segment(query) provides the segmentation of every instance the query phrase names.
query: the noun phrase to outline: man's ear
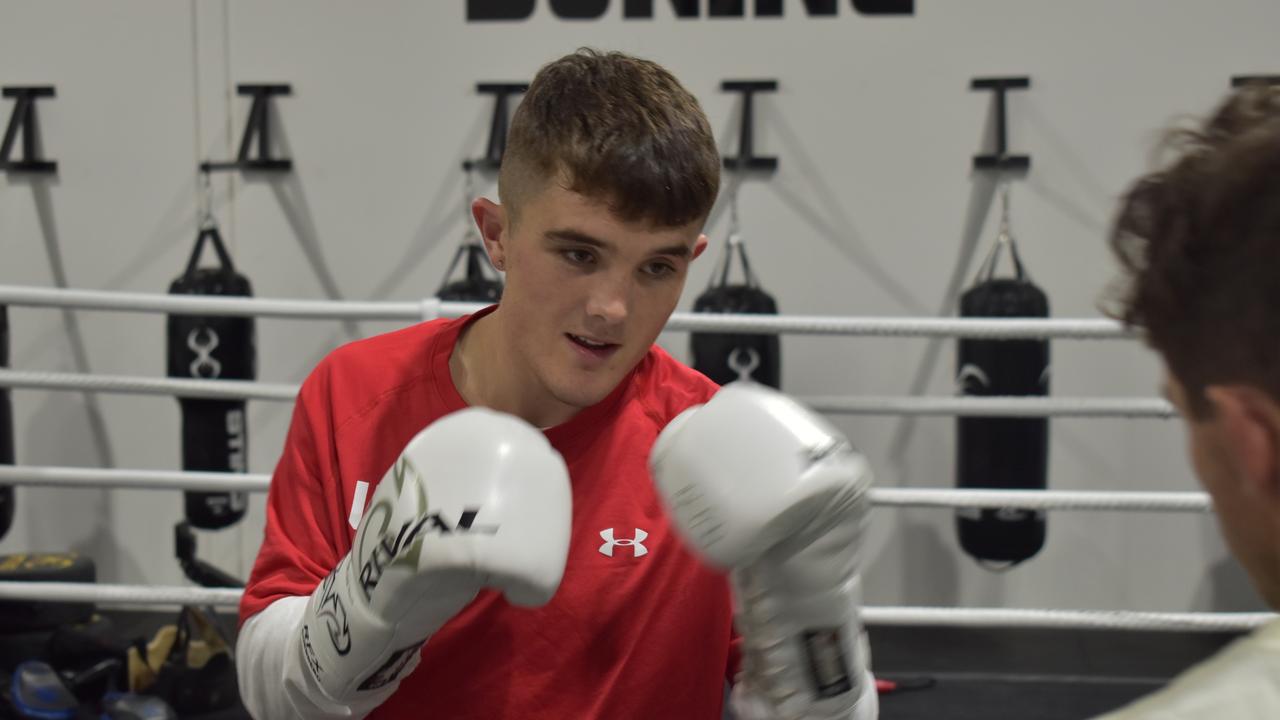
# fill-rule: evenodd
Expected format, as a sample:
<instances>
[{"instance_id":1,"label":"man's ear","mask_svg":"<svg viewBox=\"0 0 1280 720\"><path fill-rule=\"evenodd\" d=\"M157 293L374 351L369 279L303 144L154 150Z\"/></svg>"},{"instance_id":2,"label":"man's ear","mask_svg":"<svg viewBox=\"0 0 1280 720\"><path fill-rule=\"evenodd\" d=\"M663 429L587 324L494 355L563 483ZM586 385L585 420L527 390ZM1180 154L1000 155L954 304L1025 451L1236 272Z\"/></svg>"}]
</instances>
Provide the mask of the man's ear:
<instances>
[{"instance_id":1,"label":"man's ear","mask_svg":"<svg viewBox=\"0 0 1280 720\"><path fill-rule=\"evenodd\" d=\"M708 246L709 242L707 235L703 234L700 234L695 242L692 252L691 259L695 259L701 255L705 251Z\"/></svg>"},{"instance_id":2,"label":"man's ear","mask_svg":"<svg viewBox=\"0 0 1280 720\"><path fill-rule=\"evenodd\" d=\"M1280 502L1280 405L1265 391L1249 385L1212 385L1205 388L1204 393L1211 406L1214 421L1221 435L1220 439L1237 473L1247 484L1246 490L1260 501Z\"/></svg>"},{"instance_id":3,"label":"man's ear","mask_svg":"<svg viewBox=\"0 0 1280 720\"><path fill-rule=\"evenodd\" d=\"M474 200L471 206L472 214L490 260L494 267L501 272L506 270L506 244L507 216L505 207L486 198L481 197Z\"/></svg>"}]
</instances>

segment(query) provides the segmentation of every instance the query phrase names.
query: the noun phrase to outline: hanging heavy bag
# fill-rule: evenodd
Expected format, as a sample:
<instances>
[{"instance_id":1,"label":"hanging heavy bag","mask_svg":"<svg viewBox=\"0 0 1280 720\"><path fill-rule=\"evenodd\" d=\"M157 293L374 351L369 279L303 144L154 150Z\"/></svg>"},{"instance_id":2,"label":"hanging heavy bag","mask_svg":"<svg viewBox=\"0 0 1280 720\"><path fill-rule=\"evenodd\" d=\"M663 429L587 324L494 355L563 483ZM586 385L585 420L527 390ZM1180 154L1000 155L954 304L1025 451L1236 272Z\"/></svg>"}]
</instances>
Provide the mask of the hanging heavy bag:
<instances>
[{"instance_id":1,"label":"hanging heavy bag","mask_svg":"<svg viewBox=\"0 0 1280 720\"><path fill-rule=\"evenodd\" d=\"M255 321L250 317L187 315L169 315L167 323L167 375L178 378L254 380L256 375ZM183 469L190 471L247 472L247 425L244 400L226 400L179 398L182 415L182 447ZM210 224L201 229L185 271L170 284L169 293L211 296L252 296L249 279L237 273L216 227ZM204 529L220 529L237 522L245 513L248 498L244 492L190 492L185 492L185 515L193 526ZM206 243L213 247L220 263L218 267L196 268Z\"/></svg>"},{"instance_id":2,"label":"hanging heavy bag","mask_svg":"<svg viewBox=\"0 0 1280 720\"><path fill-rule=\"evenodd\" d=\"M691 334L691 351L694 368L720 385L746 378L776 388L780 388L780 344L777 334L714 333L696 332ZM727 241L722 262L713 274L707 288L695 299L694 312L711 313L778 314L776 300L761 288L750 266L744 244L732 233ZM741 262L744 279L742 284L729 284L729 275L735 257Z\"/></svg>"},{"instance_id":3,"label":"hanging heavy bag","mask_svg":"<svg viewBox=\"0 0 1280 720\"><path fill-rule=\"evenodd\" d=\"M450 264L437 294L438 298L445 301L497 303L500 299L505 285L499 277L489 275L484 269L491 266L484 248L477 242L464 242L457 250ZM466 275L458 280L450 280L457 268L465 260Z\"/></svg>"},{"instance_id":4,"label":"hanging heavy bag","mask_svg":"<svg viewBox=\"0 0 1280 720\"><path fill-rule=\"evenodd\" d=\"M957 486L961 488L1046 489L1048 451L1048 422L1047 418L959 417L957 421ZM957 390L965 396L1046 396L1049 390L1050 350L1048 340L1002 340L962 339L957 346ZM1047 295L1027 278L1013 241L1002 239L990 253L974 285L960 296L961 317L1044 318L1050 314ZM978 561L996 566L1017 564L1037 554L1045 541L1046 525L1044 512L1005 508L963 509L957 512L958 535L962 548ZM1001 247L1007 243L1016 273L1014 277L994 277Z\"/></svg>"},{"instance_id":5,"label":"hanging heavy bag","mask_svg":"<svg viewBox=\"0 0 1280 720\"><path fill-rule=\"evenodd\" d=\"M0 392L0 464L11 465L15 462L14 443L14 431L12 409L8 388L2 388ZM16 499L13 486L0 485L0 540L2 540L11 528L14 516ZM7 313L7 306L0 305L0 367L9 367L9 333Z\"/></svg>"}]
</instances>

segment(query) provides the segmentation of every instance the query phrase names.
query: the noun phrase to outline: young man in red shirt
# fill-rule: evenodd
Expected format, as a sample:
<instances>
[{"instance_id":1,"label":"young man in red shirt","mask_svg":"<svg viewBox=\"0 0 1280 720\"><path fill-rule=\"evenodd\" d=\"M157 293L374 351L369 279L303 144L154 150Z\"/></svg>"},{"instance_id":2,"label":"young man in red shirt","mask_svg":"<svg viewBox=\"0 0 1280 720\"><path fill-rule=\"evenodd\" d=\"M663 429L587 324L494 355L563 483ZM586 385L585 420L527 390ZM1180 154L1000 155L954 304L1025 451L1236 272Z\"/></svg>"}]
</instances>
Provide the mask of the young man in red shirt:
<instances>
[{"instance_id":1,"label":"young man in red shirt","mask_svg":"<svg viewBox=\"0 0 1280 720\"><path fill-rule=\"evenodd\" d=\"M718 191L720 161L709 126L695 98L658 65L623 55L578 51L541 69L514 115L498 186L502 205L480 198L472 208L493 264L507 275L502 303L460 320L430 322L341 347L320 363L303 385L269 496L266 535L241 605L238 671L244 704L259 718L692 718L719 720L726 679L735 680L739 665L730 586L725 573L696 556L690 546L726 569L756 562L755 576L785 578L793 590L812 578L824 590L817 616L834 618L805 637L823 713L840 706L838 717L870 689L856 623L856 577L847 567L852 540L817 554L836 558L837 570L805 558L798 573L790 558L835 526L857 524L866 476L828 427L798 409L781 427L769 421L788 401L761 391L746 391L744 404L718 407L779 439L770 451L817 468L818 495L792 492L791 467L759 480L753 511L703 507L672 520L668 509L701 483L703 496L734 497L735 475L683 462L700 451L712 411L681 422L688 428L664 461L665 502L649 472L648 459L660 432L682 412L710 401L717 386L652 344L680 299L689 265L708 245L701 230ZM764 717L793 717L795 694L771 678L737 691L742 705ZM773 515L786 510L793 496L810 498L803 522L779 535L804 534L803 542L761 560L776 532ZM716 511L741 539L734 554L699 533ZM746 664L764 674L780 659L765 632L755 632L760 657ZM858 717L873 716L873 695ZM850 502L827 502L834 492Z\"/></svg>"}]
</instances>

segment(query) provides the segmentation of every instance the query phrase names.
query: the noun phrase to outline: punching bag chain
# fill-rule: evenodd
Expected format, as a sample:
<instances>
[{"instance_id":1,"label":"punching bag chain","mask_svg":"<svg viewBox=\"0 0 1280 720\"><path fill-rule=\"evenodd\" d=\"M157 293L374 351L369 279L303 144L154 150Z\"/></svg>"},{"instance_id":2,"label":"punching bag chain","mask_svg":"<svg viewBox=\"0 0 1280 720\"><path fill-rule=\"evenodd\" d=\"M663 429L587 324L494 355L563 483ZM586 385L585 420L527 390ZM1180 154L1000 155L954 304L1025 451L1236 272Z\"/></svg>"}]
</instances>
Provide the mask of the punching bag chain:
<instances>
[{"instance_id":1,"label":"punching bag chain","mask_svg":"<svg viewBox=\"0 0 1280 720\"><path fill-rule=\"evenodd\" d=\"M477 196L474 179L474 170L469 164L464 164L464 176L462 190L462 207L464 234L464 243L479 243L480 239L471 210L471 204Z\"/></svg>"},{"instance_id":2,"label":"punching bag chain","mask_svg":"<svg viewBox=\"0 0 1280 720\"><path fill-rule=\"evenodd\" d=\"M1010 181L1003 180L1000 187L1000 201L1001 213L996 241L980 269L978 275L978 281L993 279L996 273L1002 253L1007 251L1013 265L1014 277L1021 280L1026 278L1025 269L1021 261L1016 241L1011 228L1011 216Z\"/></svg>"},{"instance_id":3,"label":"punching bag chain","mask_svg":"<svg viewBox=\"0 0 1280 720\"><path fill-rule=\"evenodd\" d=\"M1007 180L1002 182L1001 187L1001 216L997 241L1000 243L1007 245L1012 242L1012 236L1010 227L1010 184Z\"/></svg>"},{"instance_id":4,"label":"punching bag chain","mask_svg":"<svg viewBox=\"0 0 1280 720\"><path fill-rule=\"evenodd\" d=\"M216 223L213 211L214 202L213 189L209 170L203 168L200 172L201 180L201 188L198 201L199 205L198 211L200 220L198 227L202 230L214 227Z\"/></svg>"},{"instance_id":5,"label":"punching bag chain","mask_svg":"<svg viewBox=\"0 0 1280 720\"><path fill-rule=\"evenodd\" d=\"M729 204L729 220L728 243L731 248L741 243L739 211L739 191L741 184L741 173L737 170L730 172L730 180L728 200Z\"/></svg>"}]
</instances>

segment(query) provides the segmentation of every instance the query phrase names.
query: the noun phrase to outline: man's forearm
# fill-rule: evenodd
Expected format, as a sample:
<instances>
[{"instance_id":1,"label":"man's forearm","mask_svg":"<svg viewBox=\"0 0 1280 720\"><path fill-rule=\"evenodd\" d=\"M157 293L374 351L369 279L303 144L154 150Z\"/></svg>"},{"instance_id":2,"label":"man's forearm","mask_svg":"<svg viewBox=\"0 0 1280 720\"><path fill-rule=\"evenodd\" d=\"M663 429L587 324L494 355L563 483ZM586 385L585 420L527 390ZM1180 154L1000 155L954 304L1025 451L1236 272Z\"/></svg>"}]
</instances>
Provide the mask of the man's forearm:
<instances>
[{"instance_id":1,"label":"man's forearm","mask_svg":"<svg viewBox=\"0 0 1280 720\"><path fill-rule=\"evenodd\" d=\"M356 701L337 702L327 697L315 682L313 676L305 667L301 644L300 627L308 605L308 598L299 596L279 599L246 621L238 636L236 652L238 682L243 703L253 717L259 720L327 720L331 718L362 719L390 696L399 685L395 682L380 692L365 693Z\"/></svg>"}]
</instances>

